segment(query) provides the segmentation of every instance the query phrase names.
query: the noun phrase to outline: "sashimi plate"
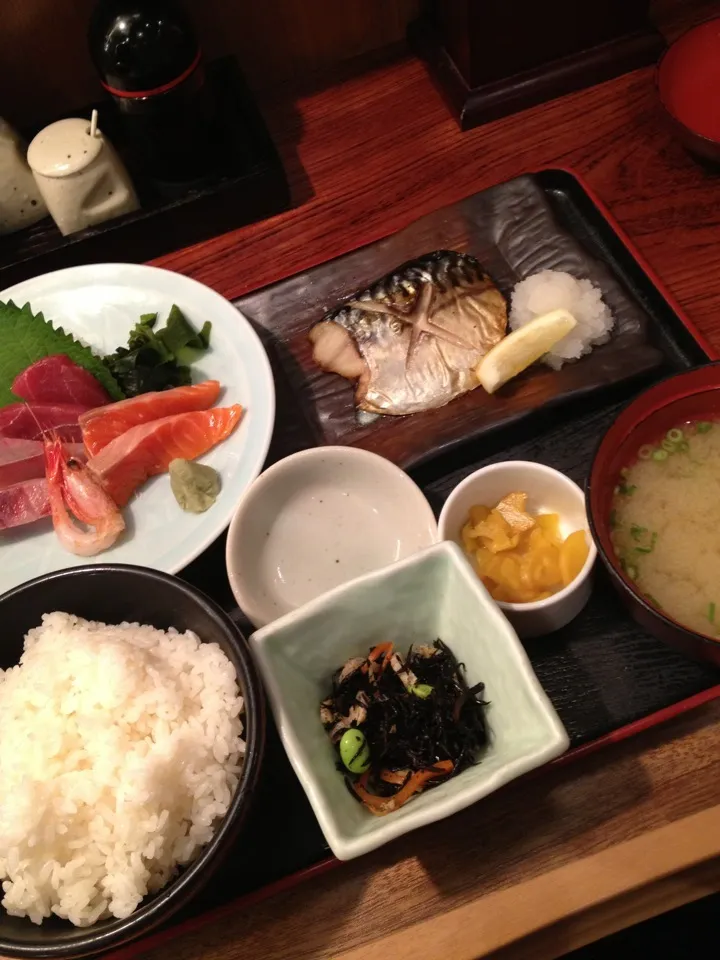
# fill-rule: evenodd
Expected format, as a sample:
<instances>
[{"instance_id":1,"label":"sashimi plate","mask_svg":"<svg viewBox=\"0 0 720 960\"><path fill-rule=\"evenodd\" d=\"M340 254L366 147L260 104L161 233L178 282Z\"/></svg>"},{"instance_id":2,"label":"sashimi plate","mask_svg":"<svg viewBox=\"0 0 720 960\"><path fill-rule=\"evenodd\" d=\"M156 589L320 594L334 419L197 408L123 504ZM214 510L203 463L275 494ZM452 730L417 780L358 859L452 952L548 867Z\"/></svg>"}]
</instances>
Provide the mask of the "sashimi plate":
<instances>
[{"instance_id":1,"label":"sashimi plate","mask_svg":"<svg viewBox=\"0 0 720 960\"><path fill-rule=\"evenodd\" d=\"M199 459L219 471L222 487L216 503L205 513L197 515L182 511L173 497L167 475L157 476L141 487L123 512L128 530L113 547L92 559L96 562L130 563L149 567L176 574L202 552L224 531L242 494L261 471L269 446L275 418L275 391L270 365L261 341L246 318L222 296L198 282L167 270L135 264L96 264L65 269L27 280L0 293L0 300L31 305L34 312L42 311L46 319L65 329L100 354L108 354L127 342L128 334L142 314L158 312L163 320L175 303L198 330L207 319L212 322L210 349L193 365L193 382L216 378L223 386L218 405L242 404L245 411L241 424L229 438ZM62 549L49 519L0 533L0 593L44 573L89 562Z\"/></svg>"}]
</instances>

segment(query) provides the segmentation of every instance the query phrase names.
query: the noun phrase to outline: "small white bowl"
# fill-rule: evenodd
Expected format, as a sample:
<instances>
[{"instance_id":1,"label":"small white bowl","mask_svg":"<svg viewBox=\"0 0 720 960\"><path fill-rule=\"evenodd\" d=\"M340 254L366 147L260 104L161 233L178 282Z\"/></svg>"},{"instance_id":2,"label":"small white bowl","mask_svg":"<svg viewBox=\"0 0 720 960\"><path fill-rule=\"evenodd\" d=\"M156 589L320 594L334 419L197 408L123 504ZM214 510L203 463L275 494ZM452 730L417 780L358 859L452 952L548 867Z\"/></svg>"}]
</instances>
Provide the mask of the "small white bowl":
<instances>
[{"instance_id":1,"label":"small white bowl","mask_svg":"<svg viewBox=\"0 0 720 960\"><path fill-rule=\"evenodd\" d=\"M481 468L468 476L454 489L446 501L439 517L440 539L453 541L462 547L461 530L467 519L470 507L479 504L492 506L510 492L521 491L528 494L527 509L532 513L557 513L560 518L560 529L564 538L578 529L585 530L590 552L583 567L573 582L549 598L528 603L497 602L522 638L529 638L546 634L563 627L578 615L588 601L591 591L590 574L598 552L589 529L584 494L580 487L561 472L542 464L528 461L505 461Z\"/></svg>"},{"instance_id":2,"label":"small white bowl","mask_svg":"<svg viewBox=\"0 0 720 960\"><path fill-rule=\"evenodd\" d=\"M342 446L324 446L301 451L274 464L253 483L240 502L229 528L226 550L226 565L230 585L238 604L256 627L265 625L344 582L408 557L438 540L437 523L427 499L408 475L385 458L361 449Z\"/></svg>"},{"instance_id":3,"label":"small white bowl","mask_svg":"<svg viewBox=\"0 0 720 960\"><path fill-rule=\"evenodd\" d=\"M537 678L517 636L455 544L441 542L415 556L340 587L254 633L249 644L261 671L282 742L334 855L343 860L361 855L403 834L457 812L523 774L564 753L569 743L566 731ZM351 796L336 766L336 754L320 721L319 704L330 693L332 673L350 657L364 654L379 641L392 641L404 655L411 644L430 643L440 637L464 666L468 685L485 682L489 741L478 762L434 789L427 790L388 816L375 817Z\"/></svg>"}]
</instances>

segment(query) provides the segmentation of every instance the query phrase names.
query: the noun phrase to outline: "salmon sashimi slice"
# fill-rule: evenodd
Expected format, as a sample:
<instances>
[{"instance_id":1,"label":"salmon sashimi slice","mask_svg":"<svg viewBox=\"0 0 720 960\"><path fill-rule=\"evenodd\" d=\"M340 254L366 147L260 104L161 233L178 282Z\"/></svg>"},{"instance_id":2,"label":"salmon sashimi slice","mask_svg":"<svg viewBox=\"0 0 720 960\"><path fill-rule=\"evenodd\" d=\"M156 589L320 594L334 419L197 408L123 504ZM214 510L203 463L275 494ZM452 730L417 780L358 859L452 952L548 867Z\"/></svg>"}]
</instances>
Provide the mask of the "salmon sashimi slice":
<instances>
[{"instance_id":1,"label":"salmon sashimi slice","mask_svg":"<svg viewBox=\"0 0 720 960\"><path fill-rule=\"evenodd\" d=\"M229 436L242 419L243 408L239 404L230 407L195 411L167 417L133 427L113 440L88 462L88 468L120 508L126 504L135 490L150 477L166 471L174 458L195 459Z\"/></svg>"},{"instance_id":2,"label":"salmon sashimi slice","mask_svg":"<svg viewBox=\"0 0 720 960\"><path fill-rule=\"evenodd\" d=\"M133 427L159 419L189 412L208 409L216 403L220 390L220 383L215 380L209 380L198 384L170 389L165 391L148 393L86 411L79 420L86 448L91 456L95 456L112 441Z\"/></svg>"}]
</instances>

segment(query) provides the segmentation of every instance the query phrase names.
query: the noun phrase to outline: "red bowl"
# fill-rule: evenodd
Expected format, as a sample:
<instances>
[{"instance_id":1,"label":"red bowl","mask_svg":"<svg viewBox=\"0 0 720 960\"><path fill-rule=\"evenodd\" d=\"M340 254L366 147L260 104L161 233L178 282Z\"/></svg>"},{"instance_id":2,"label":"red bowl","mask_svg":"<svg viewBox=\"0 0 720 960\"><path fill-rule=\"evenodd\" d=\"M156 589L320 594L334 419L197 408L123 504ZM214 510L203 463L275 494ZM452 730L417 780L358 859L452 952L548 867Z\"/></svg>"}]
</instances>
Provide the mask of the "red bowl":
<instances>
[{"instance_id":1,"label":"red bowl","mask_svg":"<svg viewBox=\"0 0 720 960\"><path fill-rule=\"evenodd\" d=\"M678 138L691 153L715 164L720 163L720 17L704 22L685 33L668 48L659 61L656 72L656 87L661 103Z\"/></svg>"},{"instance_id":2,"label":"red bowl","mask_svg":"<svg viewBox=\"0 0 720 960\"><path fill-rule=\"evenodd\" d=\"M614 489L618 482L621 470L634 459L640 446L656 442L670 429L685 421L720 419L720 363L709 363L661 381L637 397L619 415L603 438L595 455L586 487L587 507L591 531L601 558L633 618L648 632L691 656L720 665L720 642L683 626L648 603L637 590L634 584L623 572L613 550L609 523Z\"/></svg>"}]
</instances>

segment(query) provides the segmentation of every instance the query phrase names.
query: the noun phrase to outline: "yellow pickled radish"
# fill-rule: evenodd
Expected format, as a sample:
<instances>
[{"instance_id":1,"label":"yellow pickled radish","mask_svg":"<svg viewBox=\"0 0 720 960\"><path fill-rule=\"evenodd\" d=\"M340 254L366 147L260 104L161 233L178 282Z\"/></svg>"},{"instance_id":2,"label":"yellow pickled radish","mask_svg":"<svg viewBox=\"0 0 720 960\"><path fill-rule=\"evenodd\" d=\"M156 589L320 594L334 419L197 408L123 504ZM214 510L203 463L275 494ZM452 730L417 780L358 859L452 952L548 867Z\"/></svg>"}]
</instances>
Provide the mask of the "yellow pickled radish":
<instances>
[{"instance_id":1,"label":"yellow pickled radish","mask_svg":"<svg viewBox=\"0 0 720 960\"><path fill-rule=\"evenodd\" d=\"M490 508L482 505L475 505L470 508L469 515L469 522L473 527L487 519L491 512Z\"/></svg>"},{"instance_id":2,"label":"yellow pickled radish","mask_svg":"<svg viewBox=\"0 0 720 960\"><path fill-rule=\"evenodd\" d=\"M474 551L474 560L476 568L481 576L489 576L489 570L492 565L495 555L485 547L480 547Z\"/></svg>"},{"instance_id":3,"label":"yellow pickled radish","mask_svg":"<svg viewBox=\"0 0 720 960\"><path fill-rule=\"evenodd\" d=\"M486 540L488 548L495 553L515 547L519 541L519 533L512 533L512 528L499 513L493 512L486 519L477 524L473 532L476 537Z\"/></svg>"},{"instance_id":4,"label":"yellow pickled radish","mask_svg":"<svg viewBox=\"0 0 720 960\"><path fill-rule=\"evenodd\" d=\"M560 523L560 519L558 514L541 514L536 517L537 526L555 542L561 542Z\"/></svg>"},{"instance_id":5,"label":"yellow pickled radish","mask_svg":"<svg viewBox=\"0 0 720 960\"><path fill-rule=\"evenodd\" d=\"M477 547L477 540L473 533L473 527L470 521L463 526L461 533L461 537L466 553L472 553Z\"/></svg>"},{"instance_id":6,"label":"yellow pickled radish","mask_svg":"<svg viewBox=\"0 0 720 960\"><path fill-rule=\"evenodd\" d=\"M560 547L560 571L562 578L563 586L567 586L578 576L586 561L589 553L589 549L584 530L578 530L569 535Z\"/></svg>"},{"instance_id":7,"label":"yellow pickled radish","mask_svg":"<svg viewBox=\"0 0 720 960\"><path fill-rule=\"evenodd\" d=\"M517 592L521 590L522 586L518 560L513 556L506 556L502 558L499 572L502 579L510 588L513 591Z\"/></svg>"},{"instance_id":8,"label":"yellow pickled radish","mask_svg":"<svg viewBox=\"0 0 720 960\"><path fill-rule=\"evenodd\" d=\"M518 491L507 494L493 508L483 505L473 505L461 530L461 540L477 574L495 600L503 602L525 603L544 599L556 593L573 580L582 569L589 552L584 531L575 531L564 542L560 530L560 517L556 514L531 515L525 508L527 495Z\"/></svg>"}]
</instances>

